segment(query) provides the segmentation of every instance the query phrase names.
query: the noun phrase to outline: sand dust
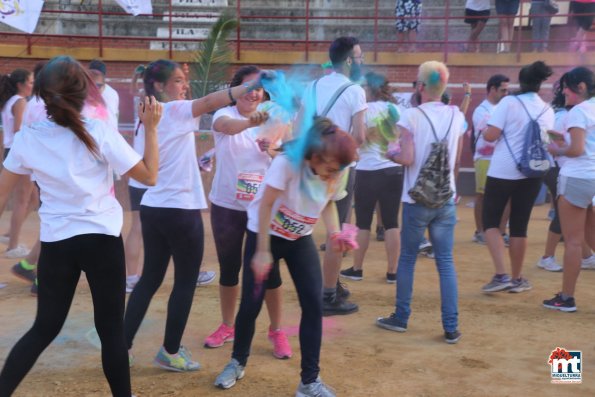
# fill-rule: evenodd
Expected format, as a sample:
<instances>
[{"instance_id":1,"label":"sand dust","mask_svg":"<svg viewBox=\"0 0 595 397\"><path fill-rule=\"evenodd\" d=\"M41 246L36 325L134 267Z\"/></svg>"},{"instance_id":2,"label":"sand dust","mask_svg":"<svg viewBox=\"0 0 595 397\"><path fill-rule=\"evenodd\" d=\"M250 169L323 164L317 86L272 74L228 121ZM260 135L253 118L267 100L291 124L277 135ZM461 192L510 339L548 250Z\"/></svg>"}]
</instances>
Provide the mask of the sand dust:
<instances>
[{"instance_id":1,"label":"sand dust","mask_svg":"<svg viewBox=\"0 0 595 397\"><path fill-rule=\"evenodd\" d=\"M552 296L561 288L561 274L537 269L535 263L542 252L548 225L546 218L547 206L536 207L530 225L528 250L525 265L525 275L533 283L533 290L518 295L506 293L487 295L481 293L480 288L491 276L493 271L487 248L470 242L473 232L472 209L464 205L470 198L464 198L458 208L459 224L456 229L455 256L459 282L460 328L464 336L457 345L447 345L442 338L438 281L433 260L418 258L411 320L406 333L401 334L379 329L374 324L375 318L393 312L395 287L385 283L383 276L386 270L383 243L372 242L365 263L364 281L348 283L354 299L360 306L360 312L350 316L325 318L321 366L323 380L337 390L338 396L457 396L595 396L595 354L593 332L595 321L595 271L584 271L579 280L576 298L579 311L573 314L554 312L541 307L541 301ZM271 347L266 335L268 320L265 312L260 316L246 375L232 390L222 391L213 387L214 378L230 358L231 343L217 349L203 349L202 341L220 322L217 284L198 288L183 342L203 365L201 371L185 374L165 372L152 365L152 360L161 344L168 296L172 282L171 267L164 284L155 297L135 342L134 351L137 360L131 371L133 392L140 397L159 396L293 396L299 380L299 347L297 332L300 312L292 282L284 268L285 292L284 321L295 355L289 360L277 360L271 354ZM19 396L109 396L109 391L101 369L99 349L93 346L91 297L86 283L81 280L69 317L61 334L44 353L14 395ZM4 360L10 348L32 323L37 303L29 294L29 286L10 275L9 268L15 261L0 258L0 281L9 285L0 291L0 363ZM583 352L583 385L550 385L549 353L558 346ZM204 215L207 233L204 269L218 270L207 214ZM37 215L33 213L24 226L24 242L30 246L36 237ZM6 230L9 217L6 213L0 221L0 232ZM316 230L317 241L321 241L322 228ZM351 256L344 260L344 268L351 265ZM561 245L557 253L560 260L564 249Z\"/></svg>"}]
</instances>

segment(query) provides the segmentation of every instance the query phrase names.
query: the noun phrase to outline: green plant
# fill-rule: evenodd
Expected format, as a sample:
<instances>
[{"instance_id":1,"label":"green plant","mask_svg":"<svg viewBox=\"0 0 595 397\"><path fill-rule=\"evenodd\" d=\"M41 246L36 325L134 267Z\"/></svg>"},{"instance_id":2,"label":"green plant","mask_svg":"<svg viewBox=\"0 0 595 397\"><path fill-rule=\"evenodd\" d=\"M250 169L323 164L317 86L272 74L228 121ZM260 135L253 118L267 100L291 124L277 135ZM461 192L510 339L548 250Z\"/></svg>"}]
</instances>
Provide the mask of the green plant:
<instances>
[{"instance_id":1,"label":"green plant","mask_svg":"<svg viewBox=\"0 0 595 397\"><path fill-rule=\"evenodd\" d=\"M191 82L192 98L199 98L219 89L227 83L227 79L230 59L232 54L232 50L227 42L227 38L232 31L236 29L237 25L237 21L233 16L228 13L223 13L212 27L208 38L201 42L195 56L191 67L195 80Z\"/></svg>"}]
</instances>

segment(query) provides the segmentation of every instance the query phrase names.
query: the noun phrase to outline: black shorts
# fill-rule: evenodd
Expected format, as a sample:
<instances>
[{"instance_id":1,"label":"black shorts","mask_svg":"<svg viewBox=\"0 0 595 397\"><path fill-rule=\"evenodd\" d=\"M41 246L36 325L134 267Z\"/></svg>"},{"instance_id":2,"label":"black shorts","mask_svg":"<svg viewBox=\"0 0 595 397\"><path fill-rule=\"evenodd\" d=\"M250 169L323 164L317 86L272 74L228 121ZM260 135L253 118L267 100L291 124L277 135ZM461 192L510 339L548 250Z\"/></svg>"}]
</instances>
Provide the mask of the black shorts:
<instances>
[{"instance_id":1,"label":"black shorts","mask_svg":"<svg viewBox=\"0 0 595 397\"><path fill-rule=\"evenodd\" d=\"M147 190L146 188L139 188L131 186L128 186L130 201L130 210L133 211L140 211L140 205L142 198L144 194Z\"/></svg>"},{"instance_id":2,"label":"black shorts","mask_svg":"<svg viewBox=\"0 0 595 397\"><path fill-rule=\"evenodd\" d=\"M570 14L572 14L572 20L581 28L586 31L590 29L594 19L595 7L595 3L586 3L571 1L570 4ZM593 14L591 15L578 15L580 14Z\"/></svg>"},{"instance_id":3,"label":"black shorts","mask_svg":"<svg viewBox=\"0 0 595 397\"><path fill-rule=\"evenodd\" d=\"M464 20L465 23L469 24L474 25L481 21L486 23L489 19L490 14L490 10L483 10L479 11L466 8L465 10L465 14L466 18Z\"/></svg>"},{"instance_id":4,"label":"black shorts","mask_svg":"<svg viewBox=\"0 0 595 397\"><path fill-rule=\"evenodd\" d=\"M520 4L520 0L496 0L495 5L496 11L498 15L504 15L513 16L518 13Z\"/></svg>"}]
</instances>

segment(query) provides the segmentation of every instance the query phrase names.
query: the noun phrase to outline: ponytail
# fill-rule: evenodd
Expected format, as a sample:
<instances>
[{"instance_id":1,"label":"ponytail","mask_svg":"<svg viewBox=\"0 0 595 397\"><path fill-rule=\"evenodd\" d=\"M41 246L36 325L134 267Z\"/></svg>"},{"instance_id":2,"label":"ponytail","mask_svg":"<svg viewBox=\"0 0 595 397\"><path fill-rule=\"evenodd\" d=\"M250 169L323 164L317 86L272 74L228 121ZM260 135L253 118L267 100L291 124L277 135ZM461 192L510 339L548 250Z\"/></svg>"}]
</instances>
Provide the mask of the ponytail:
<instances>
[{"instance_id":1,"label":"ponytail","mask_svg":"<svg viewBox=\"0 0 595 397\"><path fill-rule=\"evenodd\" d=\"M47 65L41 70L34 86L34 92L45 102L48 115L55 123L71 130L95 157L99 155L99 151L95 141L85 128L81 113L86 100L90 99L94 106L98 100L96 94L97 90L90 77L83 67L75 60L68 56L58 56L49 61ZM89 98L89 94L94 94Z\"/></svg>"}]
</instances>

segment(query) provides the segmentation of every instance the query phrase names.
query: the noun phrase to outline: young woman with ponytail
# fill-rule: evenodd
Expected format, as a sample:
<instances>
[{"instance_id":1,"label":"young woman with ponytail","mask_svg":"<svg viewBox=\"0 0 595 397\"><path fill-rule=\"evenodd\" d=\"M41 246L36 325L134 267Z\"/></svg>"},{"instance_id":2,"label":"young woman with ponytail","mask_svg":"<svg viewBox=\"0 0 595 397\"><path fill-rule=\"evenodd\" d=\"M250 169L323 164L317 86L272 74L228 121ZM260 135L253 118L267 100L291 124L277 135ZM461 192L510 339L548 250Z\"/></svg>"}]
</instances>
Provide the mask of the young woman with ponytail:
<instances>
[{"instance_id":1,"label":"young woman with ponytail","mask_svg":"<svg viewBox=\"0 0 595 397\"><path fill-rule=\"evenodd\" d=\"M130 296L125 317L126 341L130 349L153 296L162 284L169 262L172 257L175 271L173 287L168 308L163 344L155 358L155 364L163 369L180 372L197 370L201 365L191 359L189 350L180 345L191 308L203 255L204 237L201 209L207 208L197 159L194 134L198 129L200 116L227 105L261 85L258 77L241 85L212 93L194 100L185 100L189 86L186 77L179 64L168 60L158 60L148 64L144 72L145 95L152 95L164 103L163 117L158 126L160 164L157 184L146 191L141 199L140 214L144 247L144 258L143 273ZM144 124L140 124L135 139L144 139Z\"/></svg>"},{"instance_id":2,"label":"young woman with ponytail","mask_svg":"<svg viewBox=\"0 0 595 397\"><path fill-rule=\"evenodd\" d=\"M3 129L4 157L8 155L16 133L20 130L23 123L23 117L27 103L27 97L31 96L34 81L32 72L22 69L16 69L12 73L0 77L0 105ZM28 210L32 196L34 184L28 176L22 176L14 188L15 196L14 203L7 240L8 245L4 256L10 258L18 258L26 256L29 252L27 248L18 244L21 228L29 212Z\"/></svg>"},{"instance_id":3,"label":"young woman with ponytail","mask_svg":"<svg viewBox=\"0 0 595 397\"><path fill-rule=\"evenodd\" d=\"M158 166L156 127L161 115L161 105L147 97L139 113L146 132L144 158L139 157L119 134L102 121L85 118L81 113L86 102L100 108L101 100L96 88L86 71L76 60L64 55L53 59L42 69L35 83L34 91L46 104L48 119L24 127L16 136L0 177L0 209L5 207L10 189L18 182L21 175L32 175L40 188L42 205L39 211L41 222L40 236L41 252L38 267L39 288L37 313L33 326L13 347L0 374L0 397L6 397L11 395L45 349L60 332L72 302L81 271L85 272L93 298L96 329L101 340L103 369L114 397L131 397L129 365L124 336L123 318L125 301L125 274L123 246L121 236L123 212L113 193L113 172L129 176L149 185L155 184Z\"/></svg>"},{"instance_id":4,"label":"young woman with ponytail","mask_svg":"<svg viewBox=\"0 0 595 397\"><path fill-rule=\"evenodd\" d=\"M340 229L335 202L345 196L347 173L346 167L356 159L356 141L352 136L341 130L328 119L320 117L305 135L309 138L298 143L305 143L306 149L303 153L298 149L302 146L289 141L285 146L286 152L275 157L254 199L248 207L247 237L244 254L243 277L240 308L235 321L235 335L232 358L214 382L216 386L225 389L231 388L243 376L255 330L255 322L261 308L269 283L274 283L278 272L280 259L284 259L295 285L302 312L299 333L301 353L301 380L296 393L296 397L335 397L334 392L321 381L319 363L322 332L322 276L319 256L311 234L319 218L323 218L332 243L331 249L341 252L353 247L346 242L345 234Z\"/></svg>"}]
</instances>

